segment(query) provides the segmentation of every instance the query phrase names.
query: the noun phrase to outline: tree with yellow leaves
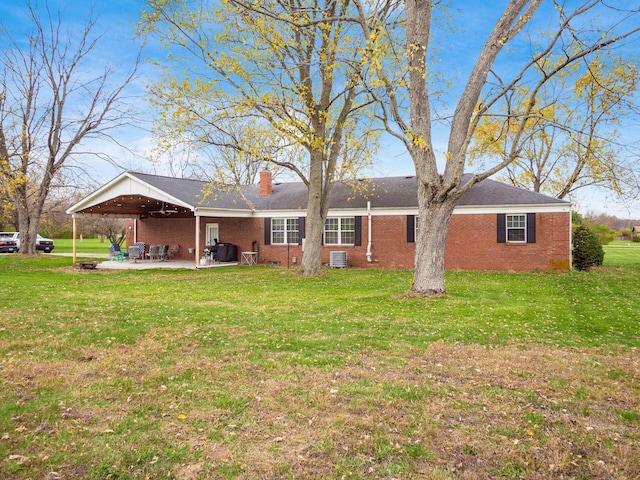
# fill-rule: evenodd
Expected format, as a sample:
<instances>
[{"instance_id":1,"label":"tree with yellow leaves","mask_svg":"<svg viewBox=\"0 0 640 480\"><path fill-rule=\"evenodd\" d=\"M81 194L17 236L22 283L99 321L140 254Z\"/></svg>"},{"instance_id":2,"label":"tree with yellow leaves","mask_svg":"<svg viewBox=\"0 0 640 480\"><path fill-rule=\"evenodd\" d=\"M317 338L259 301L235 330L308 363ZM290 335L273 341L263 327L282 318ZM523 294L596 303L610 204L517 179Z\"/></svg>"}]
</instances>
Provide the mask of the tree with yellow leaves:
<instances>
[{"instance_id":1,"label":"tree with yellow leaves","mask_svg":"<svg viewBox=\"0 0 640 480\"><path fill-rule=\"evenodd\" d=\"M532 118L536 117L542 89L556 76L590 59L593 54L636 36L640 31L637 8L621 6L614 8L596 0L566 3L538 0L511 0L500 3L498 19L489 26L489 33L483 41L478 42L453 28L438 23L446 2L431 0L406 0L402 2L354 0L359 8L360 26L373 54L379 58L372 66L368 82L379 103L381 118L388 132L402 142L413 161L418 181L419 230L416 235L415 268L410 294L428 296L446 293L444 274L444 250L450 220L457 202L473 185L503 170L520 156L520 137L524 135ZM474 62L459 93L449 100L447 117L438 117L434 108L438 88L433 77L438 58L433 46L445 36L450 44L479 45ZM514 140L510 149L496 161L463 180L472 142L485 117L501 114ZM546 19L554 18L557 26L551 34L543 36L526 31L540 6L548 7L545 12ZM432 123L446 121L448 132L447 148L440 159L435 151ZM453 20L464 12L469 19L484 2L467 2L448 12ZM521 101L512 104L514 110L504 111L501 106L520 89L526 92ZM511 60L508 64L498 61L507 57ZM443 81L449 80L445 71Z\"/></svg>"},{"instance_id":2,"label":"tree with yellow leaves","mask_svg":"<svg viewBox=\"0 0 640 480\"><path fill-rule=\"evenodd\" d=\"M518 152L516 158L506 167L502 178L516 186L552 195L560 199L567 198L578 189L597 186L609 190L619 197L624 198L637 192L637 166L634 159L623 152L624 141L617 129L632 115L637 115L634 96L637 90L639 72L636 63L628 63L618 56L612 57L605 52L597 52L592 58L558 74L540 90L537 102L522 130L514 118L503 115L485 116L477 127L470 157L479 165L499 161L514 151ZM531 92L523 88L515 91L513 96L504 99L501 112L521 110Z\"/></svg>"},{"instance_id":3,"label":"tree with yellow leaves","mask_svg":"<svg viewBox=\"0 0 640 480\"><path fill-rule=\"evenodd\" d=\"M361 127L360 119L370 117L371 100L362 81L368 64L364 60L367 50L357 25L340 21L347 15L354 16L351 0L268 0L256 3L233 0L220 1L149 0L141 24L141 31L164 42L170 49L169 66L175 67L151 88L155 103L159 108L161 125L170 126L184 138L196 139L205 148L214 145L230 149L235 153L224 159L270 164L291 171L305 183L309 192L306 212L305 245L301 268L305 275L320 274L322 240L332 185L343 177L353 177L368 162L376 144L375 129Z\"/></svg>"}]
</instances>

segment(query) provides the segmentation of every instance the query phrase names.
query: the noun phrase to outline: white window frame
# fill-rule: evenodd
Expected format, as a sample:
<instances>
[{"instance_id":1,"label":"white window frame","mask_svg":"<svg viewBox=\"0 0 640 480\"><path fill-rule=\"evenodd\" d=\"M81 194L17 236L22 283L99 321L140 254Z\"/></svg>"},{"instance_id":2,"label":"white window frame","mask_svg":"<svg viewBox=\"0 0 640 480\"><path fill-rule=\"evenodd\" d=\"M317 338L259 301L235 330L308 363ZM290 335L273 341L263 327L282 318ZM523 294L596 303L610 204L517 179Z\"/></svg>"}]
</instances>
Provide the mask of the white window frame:
<instances>
[{"instance_id":1,"label":"white window frame","mask_svg":"<svg viewBox=\"0 0 640 480\"><path fill-rule=\"evenodd\" d=\"M505 218L506 238L506 243L527 243L527 214L507 214ZM517 235L518 231L523 233L521 235Z\"/></svg>"},{"instance_id":2,"label":"white window frame","mask_svg":"<svg viewBox=\"0 0 640 480\"><path fill-rule=\"evenodd\" d=\"M324 229L324 245L355 245L355 217L330 217L326 219ZM334 234L338 243L327 240L327 233ZM329 230L327 229L328 223L333 222L337 221L337 228ZM345 235L351 235L351 241L345 241ZM349 221L351 225L344 225L348 223Z\"/></svg>"},{"instance_id":3,"label":"white window frame","mask_svg":"<svg viewBox=\"0 0 640 480\"><path fill-rule=\"evenodd\" d=\"M271 245L298 245L300 232L299 231L299 218L272 218L271 223ZM282 234L283 241L276 241L275 234Z\"/></svg>"}]
</instances>

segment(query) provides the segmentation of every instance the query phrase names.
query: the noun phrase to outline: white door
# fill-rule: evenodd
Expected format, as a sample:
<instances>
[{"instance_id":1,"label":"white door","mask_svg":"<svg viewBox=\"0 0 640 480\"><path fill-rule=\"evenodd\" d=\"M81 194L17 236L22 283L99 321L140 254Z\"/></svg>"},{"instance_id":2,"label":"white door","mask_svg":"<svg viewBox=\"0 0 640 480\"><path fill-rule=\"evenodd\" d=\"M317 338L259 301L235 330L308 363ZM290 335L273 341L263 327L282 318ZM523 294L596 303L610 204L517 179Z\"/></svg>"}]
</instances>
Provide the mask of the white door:
<instances>
[{"instance_id":1,"label":"white door","mask_svg":"<svg viewBox=\"0 0 640 480\"><path fill-rule=\"evenodd\" d=\"M212 245L219 241L219 224L215 223L206 223L206 241L205 245Z\"/></svg>"}]
</instances>

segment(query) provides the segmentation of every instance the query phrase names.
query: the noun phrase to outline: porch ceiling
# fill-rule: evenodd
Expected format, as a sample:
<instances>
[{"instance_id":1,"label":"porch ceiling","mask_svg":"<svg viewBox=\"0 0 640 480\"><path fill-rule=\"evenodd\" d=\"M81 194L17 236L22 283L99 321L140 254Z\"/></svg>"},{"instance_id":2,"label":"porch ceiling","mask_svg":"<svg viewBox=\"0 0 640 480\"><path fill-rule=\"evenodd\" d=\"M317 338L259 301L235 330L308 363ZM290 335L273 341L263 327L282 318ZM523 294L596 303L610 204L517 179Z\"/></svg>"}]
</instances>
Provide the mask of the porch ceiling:
<instances>
[{"instance_id":1,"label":"porch ceiling","mask_svg":"<svg viewBox=\"0 0 640 480\"><path fill-rule=\"evenodd\" d=\"M190 209L143 195L133 194L128 195L120 195L98 203L89 206L76 212L76 214L83 215L95 215L112 216L128 218L184 218L193 217L194 213ZM168 212L163 214L162 211Z\"/></svg>"}]
</instances>

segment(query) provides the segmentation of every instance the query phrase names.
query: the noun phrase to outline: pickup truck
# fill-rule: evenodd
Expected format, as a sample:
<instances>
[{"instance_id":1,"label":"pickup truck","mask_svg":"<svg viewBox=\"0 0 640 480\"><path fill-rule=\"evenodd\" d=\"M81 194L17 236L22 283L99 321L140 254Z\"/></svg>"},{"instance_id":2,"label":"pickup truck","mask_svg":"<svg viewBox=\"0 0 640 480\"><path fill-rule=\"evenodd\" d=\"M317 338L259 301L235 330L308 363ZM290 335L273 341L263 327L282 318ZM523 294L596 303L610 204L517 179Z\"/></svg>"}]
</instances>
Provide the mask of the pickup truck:
<instances>
[{"instance_id":1,"label":"pickup truck","mask_svg":"<svg viewBox=\"0 0 640 480\"><path fill-rule=\"evenodd\" d=\"M36 250L40 251L44 251L46 253L50 253L55 248L53 240L43 237L38 234L37 237ZM15 242L16 246L14 251L18 251L20 247L20 236L19 232L0 232L0 238L2 241ZM10 251L10 247L7 247L3 250L13 253Z\"/></svg>"}]
</instances>

